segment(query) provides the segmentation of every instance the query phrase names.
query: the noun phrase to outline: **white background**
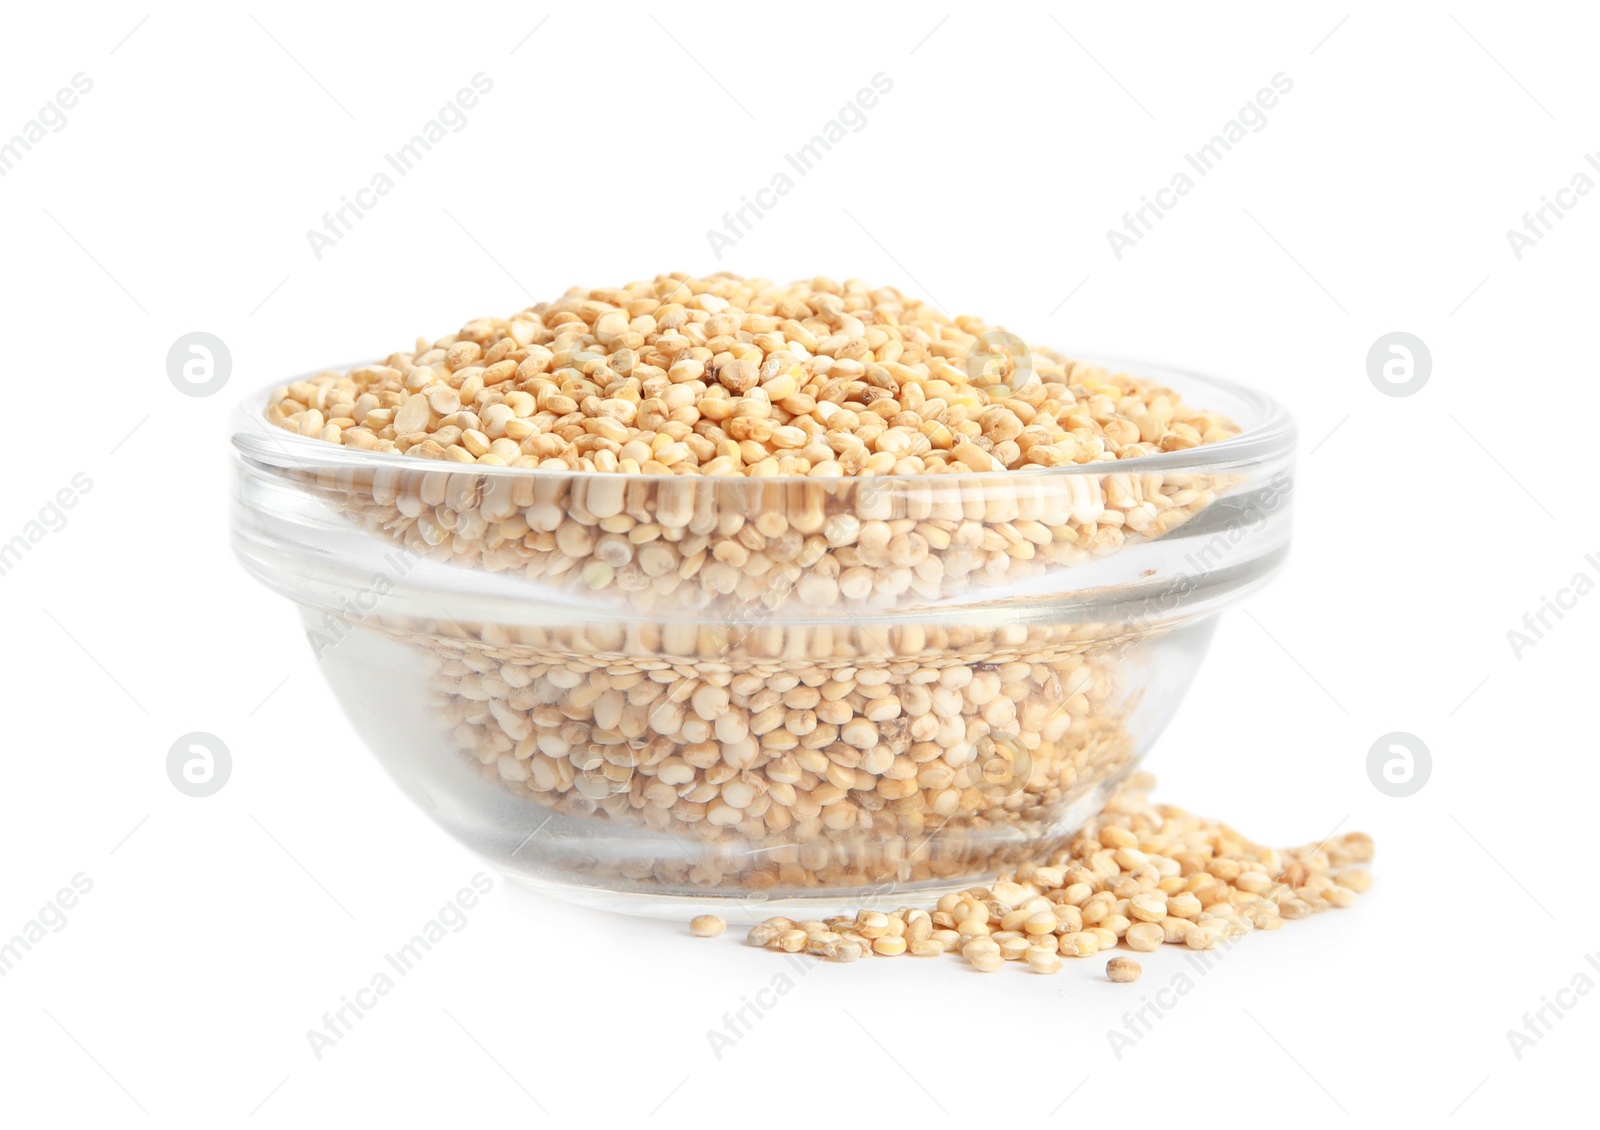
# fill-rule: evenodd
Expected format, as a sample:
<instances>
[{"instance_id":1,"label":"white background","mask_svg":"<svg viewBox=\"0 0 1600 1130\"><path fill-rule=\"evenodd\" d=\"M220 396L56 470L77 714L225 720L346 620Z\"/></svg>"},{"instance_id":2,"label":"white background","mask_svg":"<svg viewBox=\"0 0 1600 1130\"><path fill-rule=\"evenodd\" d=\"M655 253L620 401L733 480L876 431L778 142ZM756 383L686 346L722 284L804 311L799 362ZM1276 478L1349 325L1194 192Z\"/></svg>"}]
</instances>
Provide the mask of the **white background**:
<instances>
[{"instance_id":1,"label":"white background","mask_svg":"<svg viewBox=\"0 0 1600 1130\"><path fill-rule=\"evenodd\" d=\"M1180 1119L1189 1126L1385 1117L1485 1125L1574 1101L1591 1083L1600 993L1586 997L1518 1061L1505 1036L1600 951L1600 915L1592 899L1596 599L1585 598L1519 659L1505 633L1594 563L1595 260L1600 194L1584 198L1519 262L1505 236L1600 149L1593 19L1578 5L1230 5L1230 14L1148 2L1136 6L674 5L657 8L500 5L24 6L8 13L0 86L0 139L17 130L79 71L94 87L0 182L7 456L0 542L81 471L94 487L0 583L6 627L6 784L0 796L0 938L11 936L80 871L94 888L0 983L0 1121L16 1124L565 1124L584 1119L901 1122ZM379 772L324 688L292 608L246 578L229 551L227 414L240 395L317 366L380 353L585 285L720 268L784 279L823 274L892 283L1065 349L1146 357L1243 379L1286 401L1302 427L1295 552L1273 586L1224 620L1201 678L1149 761L1166 799L1284 845L1358 827L1377 837L1376 888L1357 905L1245 942L1119 1061L1105 1030L1183 967L1181 952L1150 955L1138 986L1112 986L1089 960L1052 977L972 974L956 959L817 966L720 1062L705 1035L784 968L781 958L662 924L575 910L497 885L468 921L319 1062L305 1036L484 865L435 829ZM705 235L879 71L895 85L854 132L719 262ZM478 71L495 86L448 139L319 261L305 237ZM1268 118L1119 262L1105 237L1279 71L1295 83ZM192 800L167 782L167 747L193 729L227 741L235 770L220 794ZM193 329L228 342L234 371L221 395L192 399L167 381L167 348ZM1368 382L1367 349L1393 329L1427 341L1434 372L1420 394L1396 399ZM1389 798L1367 779L1368 747L1395 729L1427 742L1434 772L1416 796Z\"/></svg>"}]
</instances>

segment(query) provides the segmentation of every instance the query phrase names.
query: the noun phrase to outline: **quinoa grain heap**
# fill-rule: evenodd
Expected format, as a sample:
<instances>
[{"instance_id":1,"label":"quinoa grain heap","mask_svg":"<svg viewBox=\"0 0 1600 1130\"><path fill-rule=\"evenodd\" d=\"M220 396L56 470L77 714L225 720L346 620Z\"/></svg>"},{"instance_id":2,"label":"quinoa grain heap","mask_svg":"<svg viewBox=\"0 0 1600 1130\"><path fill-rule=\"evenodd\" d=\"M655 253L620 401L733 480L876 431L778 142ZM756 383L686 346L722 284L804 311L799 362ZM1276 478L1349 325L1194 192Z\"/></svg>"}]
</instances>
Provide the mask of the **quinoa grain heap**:
<instances>
[{"instance_id":1,"label":"quinoa grain heap","mask_svg":"<svg viewBox=\"0 0 1600 1130\"><path fill-rule=\"evenodd\" d=\"M613 289L578 290L505 319L479 318L452 335L343 375L327 373L280 391L267 410L271 421L304 435L359 448L469 464L653 475L842 476L984 471L1083 464L1188 448L1237 433L1226 420L1183 404L1171 390L1062 359L1034 346L1032 364L983 339L1004 333L974 317L951 318L897 290L820 278L783 287L724 274L701 279L676 274Z\"/></svg>"},{"instance_id":2,"label":"quinoa grain heap","mask_svg":"<svg viewBox=\"0 0 1600 1130\"><path fill-rule=\"evenodd\" d=\"M613 625L507 632L452 621L393 630L393 638L430 664L424 677L438 699L430 711L452 726L454 743L485 778L539 806L573 817L601 816L661 834L665 842L636 861L571 861L587 881L680 894L737 888L774 893L956 878L1016 865L1046 837L1064 842L1063 819L1131 765L1137 748L1123 722L1140 698L1123 680L1120 665L1140 642L1103 625L956 627L911 622L898 626L767 626L747 631L716 624ZM556 844L553 827L540 835L547 851Z\"/></svg>"},{"instance_id":3,"label":"quinoa grain heap","mask_svg":"<svg viewBox=\"0 0 1600 1130\"><path fill-rule=\"evenodd\" d=\"M350 514L417 553L498 572L516 570L547 585L623 593L639 609L706 607L729 596L770 610L792 600L809 611L939 600L977 585L1024 579L1054 565L1079 563L1166 533L1208 506L1230 483L1224 476L1116 472L1118 461L1216 442L1238 434L1231 421L1188 405L1172 389L1033 348L973 317L953 318L896 290L820 278L787 286L729 276L669 275L615 289L577 290L504 319L477 319L453 334L346 373L327 372L274 391L265 412L272 425L352 449L413 457L440 465L426 474L396 467L319 477ZM1075 466L1107 468L1052 481L1037 472ZM538 469L547 477L460 473L506 467ZM1006 483L971 479L974 472L1017 471ZM910 476L951 476L946 488Z\"/></svg>"},{"instance_id":4,"label":"quinoa grain heap","mask_svg":"<svg viewBox=\"0 0 1600 1130\"><path fill-rule=\"evenodd\" d=\"M1001 875L992 886L944 895L933 907L873 911L797 923L786 917L772 917L749 930L750 944L844 960L888 952L874 942L886 937L906 939L905 951L921 955L958 953L979 972L994 972L1010 961L1021 961L1038 974L1058 971L1061 957L1085 957L1121 946L1148 953L1167 943L1201 951L1220 947L1256 930L1269 930L1333 907L1347 907L1372 884L1371 873L1360 866L1373 858L1373 841L1362 832L1282 851L1252 843L1226 825L1147 800L1154 779L1141 772L1047 864L1029 863ZM1136 981L1142 969L1133 958L1112 958L1105 971L1112 982Z\"/></svg>"}]
</instances>

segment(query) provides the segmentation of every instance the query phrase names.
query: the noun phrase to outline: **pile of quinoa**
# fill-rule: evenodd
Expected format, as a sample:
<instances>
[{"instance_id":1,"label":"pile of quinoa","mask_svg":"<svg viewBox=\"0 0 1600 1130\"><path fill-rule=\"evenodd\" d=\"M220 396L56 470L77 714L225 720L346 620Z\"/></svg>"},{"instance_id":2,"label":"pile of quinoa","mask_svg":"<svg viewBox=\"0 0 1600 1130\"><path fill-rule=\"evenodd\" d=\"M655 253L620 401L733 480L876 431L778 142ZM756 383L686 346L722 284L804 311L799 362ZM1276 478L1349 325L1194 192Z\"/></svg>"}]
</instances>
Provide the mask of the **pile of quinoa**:
<instances>
[{"instance_id":1,"label":"pile of quinoa","mask_svg":"<svg viewBox=\"0 0 1600 1130\"><path fill-rule=\"evenodd\" d=\"M810 612L893 608L940 601L1102 557L1169 532L1210 505L1232 480L1176 466L1162 473L1118 471L1122 461L1222 441L1239 432L1226 418L1190 405L1170 388L1033 347L975 317L951 317L896 290L819 278L786 286L735 277L669 275L615 289L575 290L506 318L478 318L451 334L346 373L328 372L274 390L264 411L271 424L345 448L411 457L381 471L323 477L352 517L421 555L496 572L519 572L547 587L616 594L642 613L729 605L772 611L789 604ZM530 477L491 473L504 466L550 472Z\"/></svg>"},{"instance_id":2,"label":"pile of quinoa","mask_svg":"<svg viewBox=\"0 0 1600 1130\"><path fill-rule=\"evenodd\" d=\"M477 318L456 334L389 355L382 363L286 386L272 397L266 415L278 426L345 446L459 463L648 475L843 476L908 475L1085 464L1189 448L1235 435L1236 427L1157 384L1065 359L1050 349L1028 346L975 316L952 317L897 290L818 278L785 286L723 274L702 278L671 274L617 288L579 289L506 318Z\"/></svg>"},{"instance_id":3,"label":"pile of quinoa","mask_svg":"<svg viewBox=\"0 0 1600 1130\"><path fill-rule=\"evenodd\" d=\"M1040 974L1059 972L1063 958L1084 958L1120 947L1147 953L1171 944L1205 952L1257 931L1268 931L1328 909L1350 907L1371 885L1372 839L1357 831L1297 848L1277 850L1254 843L1225 824L1147 799L1155 780L1143 772L1134 776L1064 849L1045 862L1026 864L1002 875L991 885L945 895L932 906L872 909L810 922L775 916L750 929L751 945L848 962L874 956L958 954L978 972L994 972L1013 960ZM1132 959L1114 959L1106 969L1110 980L1135 981L1140 969ZM695 932L708 937L714 932L701 918Z\"/></svg>"}]
</instances>

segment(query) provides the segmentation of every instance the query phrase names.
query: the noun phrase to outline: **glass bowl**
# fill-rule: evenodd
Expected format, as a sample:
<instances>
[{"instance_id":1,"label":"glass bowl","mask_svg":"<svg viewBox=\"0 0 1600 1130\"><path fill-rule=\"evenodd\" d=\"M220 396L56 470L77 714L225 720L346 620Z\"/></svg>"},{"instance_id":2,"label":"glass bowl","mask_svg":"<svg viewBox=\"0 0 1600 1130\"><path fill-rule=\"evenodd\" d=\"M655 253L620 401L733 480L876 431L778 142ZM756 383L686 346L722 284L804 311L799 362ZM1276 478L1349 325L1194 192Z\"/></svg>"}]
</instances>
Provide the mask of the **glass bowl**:
<instances>
[{"instance_id":1,"label":"glass bowl","mask_svg":"<svg viewBox=\"0 0 1600 1130\"><path fill-rule=\"evenodd\" d=\"M263 418L269 390L245 400L234 417L233 547L248 571L297 605L315 657L348 717L389 774L444 829L511 875L569 899L646 914L738 901L796 908L806 916L972 886L1062 846L1146 754L1188 690L1222 609L1264 582L1288 551L1295 425L1275 401L1238 385L1154 365L1113 361L1096 363L1163 382L1193 404L1231 417L1242 433L1222 442L1132 459L1020 471L830 479L619 475L461 464L355 450L276 428Z\"/></svg>"}]
</instances>

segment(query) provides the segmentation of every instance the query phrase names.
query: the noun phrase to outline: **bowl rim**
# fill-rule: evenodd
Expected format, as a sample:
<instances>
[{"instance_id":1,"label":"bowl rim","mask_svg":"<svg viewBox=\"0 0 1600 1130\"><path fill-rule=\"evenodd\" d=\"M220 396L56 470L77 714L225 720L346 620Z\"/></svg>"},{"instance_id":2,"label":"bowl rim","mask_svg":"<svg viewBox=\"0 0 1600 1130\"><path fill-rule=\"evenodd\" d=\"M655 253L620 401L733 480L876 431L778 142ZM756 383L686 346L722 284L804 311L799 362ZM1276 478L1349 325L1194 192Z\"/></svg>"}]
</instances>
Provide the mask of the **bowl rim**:
<instances>
[{"instance_id":1,"label":"bowl rim","mask_svg":"<svg viewBox=\"0 0 1600 1130\"><path fill-rule=\"evenodd\" d=\"M647 474L501 466L412 457L407 454L361 450L286 431L267 422L264 411L271 394L286 385L330 372L346 372L374 361L327 366L258 388L237 401L230 418L231 442L239 458L257 457L279 464L267 441L302 470L348 469L464 473L506 477L593 481L743 483L779 486L810 484L837 490L851 484L873 483L875 489L952 484L958 481L984 483L1088 475L1199 472L1241 465L1291 453L1295 447L1298 427L1282 402L1252 386L1173 365L1112 355L1090 354L1072 359L1169 386L1187 401L1233 418L1254 413L1256 419L1243 425L1239 434L1218 442L1169 452L1062 466L878 476L780 476ZM1207 403L1208 393L1235 403L1231 412Z\"/></svg>"}]
</instances>

